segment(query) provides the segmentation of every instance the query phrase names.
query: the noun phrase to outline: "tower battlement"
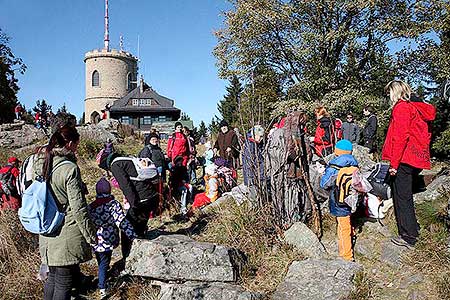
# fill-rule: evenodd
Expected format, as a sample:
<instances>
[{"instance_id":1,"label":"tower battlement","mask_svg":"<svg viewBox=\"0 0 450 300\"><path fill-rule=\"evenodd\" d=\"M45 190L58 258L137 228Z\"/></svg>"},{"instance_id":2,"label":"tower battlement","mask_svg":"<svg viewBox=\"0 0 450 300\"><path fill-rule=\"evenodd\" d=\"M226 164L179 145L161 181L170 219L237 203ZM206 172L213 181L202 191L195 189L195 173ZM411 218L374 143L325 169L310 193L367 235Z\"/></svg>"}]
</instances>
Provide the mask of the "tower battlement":
<instances>
[{"instance_id":1,"label":"tower battlement","mask_svg":"<svg viewBox=\"0 0 450 300\"><path fill-rule=\"evenodd\" d=\"M118 49L112 49L108 51L105 49L95 49L86 53L85 52L85 56L84 61L91 58L107 57L116 58L121 58L133 60L137 61L139 59L129 52L117 50Z\"/></svg>"}]
</instances>

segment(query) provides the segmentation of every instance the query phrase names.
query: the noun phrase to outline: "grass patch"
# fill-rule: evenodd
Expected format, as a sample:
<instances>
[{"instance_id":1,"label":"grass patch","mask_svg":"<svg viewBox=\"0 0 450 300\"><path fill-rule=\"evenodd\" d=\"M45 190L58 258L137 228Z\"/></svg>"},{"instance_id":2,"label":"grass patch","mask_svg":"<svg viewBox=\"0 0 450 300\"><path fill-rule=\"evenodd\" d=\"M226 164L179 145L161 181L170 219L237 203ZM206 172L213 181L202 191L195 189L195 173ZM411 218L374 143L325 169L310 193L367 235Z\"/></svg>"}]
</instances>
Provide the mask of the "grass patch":
<instances>
[{"instance_id":1,"label":"grass patch","mask_svg":"<svg viewBox=\"0 0 450 300\"><path fill-rule=\"evenodd\" d=\"M373 290L373 283L371 279L369 277L367 273L363 272L358 272L356 275L354 280L355 284L355 289L351 292L349 296L341 300L366 300L371 299L372 294Z\"/></svg>"},{"instance_id":2,"label":"grass patch","mask_svg":"<svg viewBox=\"0 0 450 300\"><path fill-rule=\"evenodd\" d=\"M36 278L40 263L40 259L38 251L38 237L24 230L17 217L17 213L12 211L7 210L0 212L0 291L1 299L9 300L10 299L40 299L42 294L43 286Z\"/></svg>"},{"instance_id":3,"label":"grass patch","mask_svg":"<svg viewBox=\"0 0 450 300\"><path fill-rule=\"evenodd\" d=\"M418 205L416 209L418 219L422 227L420 233L420 237L416 245L416 251L412 252L404 258L404 262L425 275L430 277L435 289L434 289L440 299L450 299L450 252L448 247L449 239L449 234L444 221L445 210L449 197L447 192L435 201L431 202L425 202Z\"/></svg>"},{"instance_id":4,"label":"grass patch","mask_svg":"<svg viewBox=\"0 0 450 300\"><path fill-rule=\"evenodd\" d=\"M290 247L281 242L277 237L274 226L270 221L267 211L254 209L251 208L246 205L238 206L234 204L224 209L218 209L215 214L208 217L208 223L203 233L196 238L200 240L220 244L239 249L247 255L248 261L245 267L240 274L240 280L243 286L252 291L267 293L272 293L283 279L291 262L295 260L301 260L305 258L291 247Z\"/></svg>"}]
</instances>

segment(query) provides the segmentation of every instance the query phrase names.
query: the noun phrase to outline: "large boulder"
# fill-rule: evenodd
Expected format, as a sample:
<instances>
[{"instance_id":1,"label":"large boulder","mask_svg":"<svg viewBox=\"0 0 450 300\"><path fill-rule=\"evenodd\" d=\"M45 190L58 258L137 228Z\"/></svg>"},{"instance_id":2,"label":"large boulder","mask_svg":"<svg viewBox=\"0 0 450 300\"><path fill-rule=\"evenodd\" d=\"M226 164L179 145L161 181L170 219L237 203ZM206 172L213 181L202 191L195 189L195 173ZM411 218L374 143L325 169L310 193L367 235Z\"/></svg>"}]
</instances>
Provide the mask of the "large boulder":
<instances>
[{"instance_id":1,"label":"large boulder","mask_svg":"<svg viewBox=\"0 0 450 300\"><path fill-rule=\"evenodd\" d=\"M362 271L362 266L354 262L349 262L342 260L309 259L304 261L294 261L289 268L287 275L282 283L278 287L274 293L272 299L277 300L281 299L298 300L336 300L345 299L354 287L353 280L357 272Z\"/></svg>"},{"instance_id":2,"label":"large boulder","mask_svg":"<svg viewBox=\"0 0 450 300\"><path fill-rule=\"evenodd\" d=\"M318 238L304 223L300 222L295 222L284 234L284 238L286 243L293 246L302 253L303 253L309 257L316 258L322 258L326 256L326 252L325 248L321 243Z\"/></svg>"},{"instance_id":3,"label":"large boulder","mask_svg":"<svg viewBox=\"0 0 450 300\"><path fill-rule=\"evenodd\" d=\"M77 127L77 129L80 135L81 139L85 139L90 140L101 143L105 143L107 139L111 139L114 143L116 141L116 137L113 133L106 129L102 127L100 127L96 125L85 125Z\"/></svg>"},{"instance_id":4,"label":"large boulder","mask_svg":"<svg viewBox=\"0 0 450 300\"><path fill-rule=\"evenodd\" d=\"M154 279L170 281L195 281L218 282L235 282L237 278L244 261L244 254L234 249L223 246L210 243L198 242L184 235L162 235L153 240L139 239L134 240L131 253L127 260L126 270L129 275L140 276Z\"/></svg>"},{"instance_id":5,"label":"large boulder","mask_svg":"<svg viewBox=\"0 0 450 300\"><path fill-rule=\"evenodd\" d=\"M34 144L39 141L47 139L47 137L42 130L35 128L33 125L20 123L13 124L3 124L0 132L0 147L11 148L20 148Z\"/></svg>"},{"instance_id":6,"label":"large boulder","mask_svg":"<svg viewBox=\"0 0 450 300\"><path fill-rule=\"evenodd\" d=\"M426 188L426 191L414 195L414 199L416 202L433 201L437 199L442 193L446 191L450 191L450 169L443 169L438 175Z\"/></svg>"},{"instance_id":7,"label":"large boulder","mask_svg":"<svg viewBox=\"0 0 450 300\"><path fill-rule=\"evenodd\" d=\"M175 299L180 300L191 300L195 299L208 300L253 300L262 299L262 295L246 291L240 286L227 283L215 282L188 282L181 284L162 284L160 293L158 299L163 300L171 300Z\"/></svg>"}]
</instances>

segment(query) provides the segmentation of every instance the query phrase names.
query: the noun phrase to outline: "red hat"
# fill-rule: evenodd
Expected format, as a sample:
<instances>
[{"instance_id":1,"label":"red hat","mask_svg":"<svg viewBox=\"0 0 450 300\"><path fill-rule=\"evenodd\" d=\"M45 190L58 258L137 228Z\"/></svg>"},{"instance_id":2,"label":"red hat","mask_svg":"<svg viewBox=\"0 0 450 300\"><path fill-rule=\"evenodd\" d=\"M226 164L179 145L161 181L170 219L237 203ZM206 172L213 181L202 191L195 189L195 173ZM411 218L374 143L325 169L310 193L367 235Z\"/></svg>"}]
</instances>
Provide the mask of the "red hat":
<instances>
[{"instance_id":1,"label":"red hat","mask_svg":"<svg viewBox=\"0 0 450 300\"><path fill-rule=\"evenodd\" d=\"M10 157L9 159L8 157L8 163L15 163L15 162L19 163L20 162L18 158L14 157Z\"/></svg>"}]
</instances>

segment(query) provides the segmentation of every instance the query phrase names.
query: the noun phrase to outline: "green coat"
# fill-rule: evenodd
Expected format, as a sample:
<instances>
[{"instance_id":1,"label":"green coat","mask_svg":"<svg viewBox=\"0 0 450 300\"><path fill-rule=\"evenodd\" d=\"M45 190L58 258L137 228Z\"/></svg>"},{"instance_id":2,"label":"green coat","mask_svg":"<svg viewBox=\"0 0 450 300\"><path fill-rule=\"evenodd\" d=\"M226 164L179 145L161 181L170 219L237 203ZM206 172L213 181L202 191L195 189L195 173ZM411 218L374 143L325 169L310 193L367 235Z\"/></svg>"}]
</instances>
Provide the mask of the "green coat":
<instances>
[{"instance_id":1,"label":"green coat","mask_svg":"<svg viewBox=\"0 0 450 300\"><path fill-rule=\"evenodd\" d=\"M52 266L65 266L77 264L90 260L92 257L92 249L90 245L95 243L96 239L96 229L88 215L87 204L82 189L82 183L80 171L76 163L75 157L64 149L54 149L55 155L53 161L53 168L63 161L68 160L73 163L63 165L56 168L49 181L57 201L65 212L66 214L63 226L56 236L49 237L41 235L39 239L39 246L42 263ZM33 166L35 175L41 173L44 160L41 154Z\"/></svg>"}]
</instances>

